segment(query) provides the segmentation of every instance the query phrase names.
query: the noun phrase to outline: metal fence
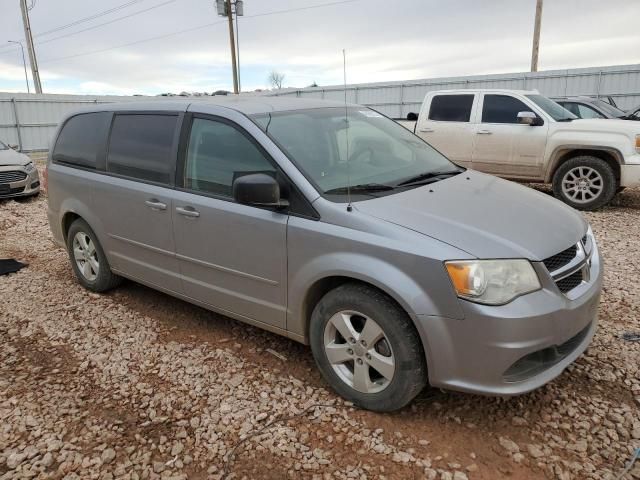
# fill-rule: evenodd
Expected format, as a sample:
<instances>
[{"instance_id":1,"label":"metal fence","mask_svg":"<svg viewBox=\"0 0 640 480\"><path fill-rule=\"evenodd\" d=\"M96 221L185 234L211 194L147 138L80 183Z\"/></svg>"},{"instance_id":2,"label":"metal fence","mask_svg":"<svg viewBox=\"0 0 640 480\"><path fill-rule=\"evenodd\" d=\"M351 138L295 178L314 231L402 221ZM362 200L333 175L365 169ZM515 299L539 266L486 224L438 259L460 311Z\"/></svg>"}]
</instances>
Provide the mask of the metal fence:
<instances>
[{"instance_id":1,"label":"metal fence","mask_svg":"<svg viewBox=\"0 0 640 480\"><path fill-rule=\"evenodd\" d=\"M408 112L417 112L425 96L429 91L451 89L480 88L537 90L542 94L553 98L557 97L583 95L604 97L611 96L621 109L626 110L640 104L640 64L632 65L532 72L429 79L410 81L358 84L347 85L347 101L372 107L393 118L405 118ZM344 101L345 87L341 86L313 87L266 92L268 96L295 96L305 98L317 98L340 101Z\"/></svg>"},{"instance_id":2,"label":"metal fence","mask_svg":"<svg viewBox=\"0 0 640 480\"><path fill-rule=\"evenodd\" d=\"M370 106L393 118L405 118L408 112L418 110L426 93L433 90L469 88L538 89L542 94L552 97L576 95L611 96L621 108L628 109L640 104L640 64L633 65L577 69L476 76L347 85L347 101ZM0 140L6 143L18 145L20 150L29 152L47 150L58 123L68 112L90 104L156 99L167 100L175 97L106 96L14 94L0 92ZM331 86L299 89L286 89L246 95L289 95L343 101L345 90L343 86Z\"/></svg>"},{"instance_id":3,"label":"metal fence","mask_svg":"<svg viewBox=\"0 0 640 480\"><path fill-rule=\"evenodd\" d=\"M18 145L19 150L27 152L47 150L52 137L60 120L69 112L91 104L141 100L146 97L64 95L32 94L16 94L0 92L0 140L7 144Z\"/></svg>"}]
</instances>

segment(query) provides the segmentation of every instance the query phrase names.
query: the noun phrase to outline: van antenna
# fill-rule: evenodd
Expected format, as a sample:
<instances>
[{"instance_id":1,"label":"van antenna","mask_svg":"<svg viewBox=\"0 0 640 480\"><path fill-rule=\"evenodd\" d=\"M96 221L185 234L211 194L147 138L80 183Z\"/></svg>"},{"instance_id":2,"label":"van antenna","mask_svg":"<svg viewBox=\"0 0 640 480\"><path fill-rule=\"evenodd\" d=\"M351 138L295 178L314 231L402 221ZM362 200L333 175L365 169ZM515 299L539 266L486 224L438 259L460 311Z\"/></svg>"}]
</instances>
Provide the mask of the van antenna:
<instances>
[{"instance_id":1,"label":"van antenna","mask_svg":"<svg viewBox=\"0 0 640 480\"><path fill-rule=\"evenodd\" d=\"M346 156L347 178L347 201L348 199L347 211L352 212L351 189L350 169L349 164L349 121L348 117L347 94L346 66L346 54L345 49L342 50L343 56L343 70L344 92L345 119L346 129L345 135L346 143Z\"/></svg>"}]
</instances>

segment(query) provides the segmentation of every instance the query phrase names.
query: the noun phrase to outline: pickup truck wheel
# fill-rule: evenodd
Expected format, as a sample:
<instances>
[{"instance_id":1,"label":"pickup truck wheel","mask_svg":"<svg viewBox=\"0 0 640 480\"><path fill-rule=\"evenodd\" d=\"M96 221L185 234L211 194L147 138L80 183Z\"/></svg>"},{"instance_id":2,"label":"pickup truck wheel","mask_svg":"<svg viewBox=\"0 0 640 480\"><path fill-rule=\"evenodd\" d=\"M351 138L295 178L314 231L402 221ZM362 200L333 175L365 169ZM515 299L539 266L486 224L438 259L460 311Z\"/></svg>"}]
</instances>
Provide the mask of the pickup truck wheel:
<instances>
[{"instance_id":1,"label":"pickup truck wheel","mask_svg":"<svg viewBox=\"0 0 640 480\"><path fill-rule=\"evenodd\" d=\"M112 273L109 264L102 248L94 232L85 221L81 219L77 219L70 225L67 235L67 248L72 267L79 283L84 287L95 292L103 292L113 288L121 283L122 278Z\"/></svg>"},{"instance_id":2,"label":"pickup truck wheel","mask_svg":"<svg viewBox=\"0 0 640 480\"><path fill-rule=\"evenodd\" d=\"M556 197L574 208L581 210L595 210L607 204L617 192L617 182L613 170L607 162L599 158L591 156L577 156L563 163L556 171L553 177L553 190Z\"/></svg>"},{"instance_id":3,"label":"pickup truck wheel","mask_svg":"<svg viewBox=\"0 0 640 480\"><path fill-rule=\"evenodd\" d=\"M370 410L385 412L400 409L409 403L426 385L427 373L425 357L420 340L415 328L407 314L382 292L363 284L347 283L327 293L319 302L312 313L310 327L310 343L315 360L324 378L338 394L357 405Z\"/></svg>"}]
</instances>

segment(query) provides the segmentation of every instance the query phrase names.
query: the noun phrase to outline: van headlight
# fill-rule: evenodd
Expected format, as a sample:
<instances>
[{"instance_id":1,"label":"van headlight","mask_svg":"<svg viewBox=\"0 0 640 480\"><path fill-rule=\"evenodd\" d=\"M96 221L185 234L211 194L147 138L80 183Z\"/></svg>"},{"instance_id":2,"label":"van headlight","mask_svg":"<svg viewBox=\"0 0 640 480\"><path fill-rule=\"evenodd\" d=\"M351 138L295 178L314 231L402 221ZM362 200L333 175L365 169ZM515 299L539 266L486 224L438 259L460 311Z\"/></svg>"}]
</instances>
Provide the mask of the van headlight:
<instances>
[{"instance_id":1,"label":"van headlight","mask_svg":"<svg viewBox=\"0 0 640 480\"><path fill-rule=\"evenodd\" d=\"M457 295L461 298L478 303L492 305L500 305L508 303L517 297L540 289L541 285L538 277L533 267L529 261L524 259L509 259L507 260L484 260L446 261L445 265Z\"/></svg>"}]
</instances>

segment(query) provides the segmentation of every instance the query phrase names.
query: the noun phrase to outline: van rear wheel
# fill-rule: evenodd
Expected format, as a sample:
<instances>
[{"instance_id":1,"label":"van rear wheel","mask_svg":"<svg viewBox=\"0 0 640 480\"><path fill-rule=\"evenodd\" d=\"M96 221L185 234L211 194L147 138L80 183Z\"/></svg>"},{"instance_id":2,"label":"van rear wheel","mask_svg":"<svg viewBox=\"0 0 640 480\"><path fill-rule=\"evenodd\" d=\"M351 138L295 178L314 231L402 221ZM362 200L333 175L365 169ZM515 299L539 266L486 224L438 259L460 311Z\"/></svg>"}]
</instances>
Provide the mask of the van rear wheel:
<instances>
[{"instance_id":1,"label":"van rear wheel","mask_svg":"<svg viewBox=\"0 0 640 480\"><path fill-rule=\"evenodd\" d=\"M556 171L553 177L553 189L555 197L574 208L581 210L595 210L607 204L614 196L618 187L614 172L607 162L599 158L591 156L577 156L563 163Z\"/></svg>"},{"instance_id":2,"label":"van rear wheel","mask_svg":"<svg viewBox=\"0 0 640 480\"><path fill-rule=\"evenodd\" d=\"M347 283L329 292L319 301L312 314L310 328L310 343L315 360L324 378L339 395L359 406L373 411L392 411L404 407L423 389L427 382L427 370L424 352L418 335L413 324L404 311L382 292L363 284Z\"/></svg>"},{"instance_id":3,"label":"van rear wheel","mask_svg":"<svg viewBox=\"0 0 640 480\"><path fill-rule=\"evenodd\" d=\"M71 225L67 233L67 249L73 269L78 281L83 287L96 292L104 292L117 286L122 282L122 278L112 273L105 254L94 232L83 219L77 219Z\"/></svg>"}]
</instances>

